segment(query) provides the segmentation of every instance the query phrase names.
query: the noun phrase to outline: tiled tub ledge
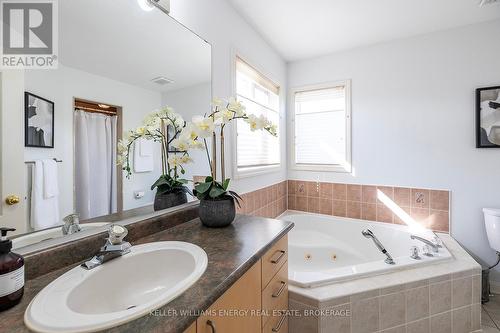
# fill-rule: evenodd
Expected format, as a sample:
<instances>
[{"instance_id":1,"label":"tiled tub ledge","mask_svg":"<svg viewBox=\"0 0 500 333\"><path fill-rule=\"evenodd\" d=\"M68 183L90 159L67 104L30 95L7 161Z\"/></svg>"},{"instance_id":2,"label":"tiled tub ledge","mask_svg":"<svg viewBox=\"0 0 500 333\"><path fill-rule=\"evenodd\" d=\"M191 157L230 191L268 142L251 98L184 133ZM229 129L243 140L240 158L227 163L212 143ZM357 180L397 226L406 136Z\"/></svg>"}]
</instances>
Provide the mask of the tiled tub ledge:
<instances>
[{"instance_id":1,"label":"tiled tub ledge","mask_svg":"<svg viewBox=\"0 0 500 333\"><path fill-rule=\"evenodd\" d=\"M479 331L481 326L481 266L452 238L446 234L438 234L454 257L452 261L411 269L308 289L294 286L289 286L289 307L292 312L290 319L290 333L316 332L341 333L375 332L440 333L444 332L463 333Z\"/></svg>"}]
</instances>

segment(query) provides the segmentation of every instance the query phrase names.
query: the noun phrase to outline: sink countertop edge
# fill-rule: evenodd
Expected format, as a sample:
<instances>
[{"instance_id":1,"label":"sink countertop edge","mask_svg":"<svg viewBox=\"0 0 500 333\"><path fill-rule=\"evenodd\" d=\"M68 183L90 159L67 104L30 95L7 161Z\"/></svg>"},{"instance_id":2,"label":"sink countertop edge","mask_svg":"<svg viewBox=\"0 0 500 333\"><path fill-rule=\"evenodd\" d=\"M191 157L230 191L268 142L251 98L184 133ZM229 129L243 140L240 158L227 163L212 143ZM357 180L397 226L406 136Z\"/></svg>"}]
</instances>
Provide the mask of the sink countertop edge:
<instances>
[{"instance_id":1,"label":"sink countertop edge","mask_svg":"<svg viewBox=\"0 0 500 333\"><path fill-rule=\"evenodd\" d=\"M235 221L230 227L217 229L203 227L198 219L193 220L148 236L138 239L133 245L162 241L184 241L198 245L206 251L209 259L208 266L201 278L174 300L160 307L156 311L162 312L180 310L193 313L193 316L155 316L148 314L121 325L101 331L111 333L139 331L144 332L182 332L190 326L197 318L200 312L206 310L270 249L277 241L288 233L293 227L293 223L280 220L258 217L238 215ZM73 264L27 281L25 287L25 294L20 304L1 313L3 319L0 325L0 331L9 328L9 332L18 333L32 332L25 326L23 319L25 310L35 295L51 282L77 265Z\"/></svg>"}]
</instances>

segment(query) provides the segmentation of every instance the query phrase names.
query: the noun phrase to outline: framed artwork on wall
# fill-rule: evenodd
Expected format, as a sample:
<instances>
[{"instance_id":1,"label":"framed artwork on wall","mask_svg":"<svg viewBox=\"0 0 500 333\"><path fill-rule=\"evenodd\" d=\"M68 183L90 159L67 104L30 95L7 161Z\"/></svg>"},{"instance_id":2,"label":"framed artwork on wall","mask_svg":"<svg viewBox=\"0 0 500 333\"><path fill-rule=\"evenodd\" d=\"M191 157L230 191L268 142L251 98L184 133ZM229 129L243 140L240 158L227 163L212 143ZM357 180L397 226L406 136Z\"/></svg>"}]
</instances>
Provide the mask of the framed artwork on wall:
<instances>
[{"instance_id":1,"label":"framed artwork on wall","mask_svg":"<svg viewBox=\"0 0 500 333\"><path fill-rule=\"evenodd\" d=\"M28 92L25 92L25 147L54 148L54 102Z\"/></svg>"},{"instance_id":2,"label":"framed artwork on wall","mask_svg":"<svg viewBox=\"0 0 500 333\"><path fill-rule=\"evenodd\" d=\"M488 87L476 89L476 148L500 148L500 86L496 86L494 87Z\"/></svg>"}]
</instances>

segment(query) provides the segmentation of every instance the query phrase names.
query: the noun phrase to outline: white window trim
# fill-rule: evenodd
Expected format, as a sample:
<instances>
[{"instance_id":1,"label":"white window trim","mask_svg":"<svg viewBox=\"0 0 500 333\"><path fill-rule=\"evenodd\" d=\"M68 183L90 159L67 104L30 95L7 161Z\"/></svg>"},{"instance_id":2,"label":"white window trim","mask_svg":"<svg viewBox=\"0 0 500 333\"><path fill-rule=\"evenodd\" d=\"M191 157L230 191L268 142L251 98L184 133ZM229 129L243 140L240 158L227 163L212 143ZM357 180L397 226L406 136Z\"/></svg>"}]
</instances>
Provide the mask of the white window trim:
<instances>
[{"instance_id":1,"label":"white window trim","mask_svg":"<svg viewBox=\"0 0 500 333\"><path fill-rule=\"evenodd\" d=\"M290 154L289 159L289 165L290 169L298 171L319 171L345 173L352 173L352 130L351 95L351 79L332 82L329 82L320 84L303 86L290 89L289 100L290 115L289 138L289 150ZM295 94L303 91L323 89L331 88L340 85L345 85L346 107L346 165L332 165L310 164L297 164L295 160Z\"/></svg>"},{"instance_id":2,"label":"white window trim","mask_svg":"<svg viewBox=\"0 0 500 333\"><path fill-rule=\"evenodd\" d=\"M281 172L283 164L282 159L282 146L281 139L283 134L282 117L282 99L281 97L283 92L282 85L277 85L280 87L279 98L279 108L278 112L279 118L279 125L278 123L279 130L278 141L280 146L279 149L279 164L252 167L248 167L241 170L238 169L237 160L237 123L236 121L231 124L232 126L231 136L232 140L232 178L236 179L240 179L272 173ZM232 96L236 96L236 59L239 58L248 63L264 76L273 82L278 82L267 72L262 70L259 66L255 66L253 62L248 61L246 57L236 50L231 50L231 86Z\"/></svg>"}]
</instances>

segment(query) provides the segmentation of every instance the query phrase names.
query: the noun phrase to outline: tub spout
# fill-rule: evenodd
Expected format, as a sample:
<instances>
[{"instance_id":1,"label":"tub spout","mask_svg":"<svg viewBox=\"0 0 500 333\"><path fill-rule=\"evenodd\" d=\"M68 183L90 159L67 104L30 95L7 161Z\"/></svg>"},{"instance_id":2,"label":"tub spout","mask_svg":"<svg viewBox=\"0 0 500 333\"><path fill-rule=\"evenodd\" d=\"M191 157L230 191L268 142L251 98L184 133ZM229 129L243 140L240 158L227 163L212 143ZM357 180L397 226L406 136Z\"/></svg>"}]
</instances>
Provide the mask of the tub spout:
<instances>
[{"instance_id":1,"label":"tub spout","mask_svg":"<svg viewBox=\"0 0 500 333\"><path fill-rule=\"evenodd\" d=\"M362 231L363 236L367 238L371 238L375 244L378 249L384 254L386 255L385 263L392 265L396 264L392 257L371 230L367 229L366 229Z\"/></svg>"},{"instance_id":2,"label":"tub spout","mask_svg":"<svg viewBox=\"0 0 500 333\"><path fill-rule=\"evenodd\" d=\"M434 253L438 253L439 251L439 245L433 242L421 237L415 235L411 235L410 238L413 240L417 240L422 242L426 244L430 247L431 247Z\"/></svg>"}]
</instances>

